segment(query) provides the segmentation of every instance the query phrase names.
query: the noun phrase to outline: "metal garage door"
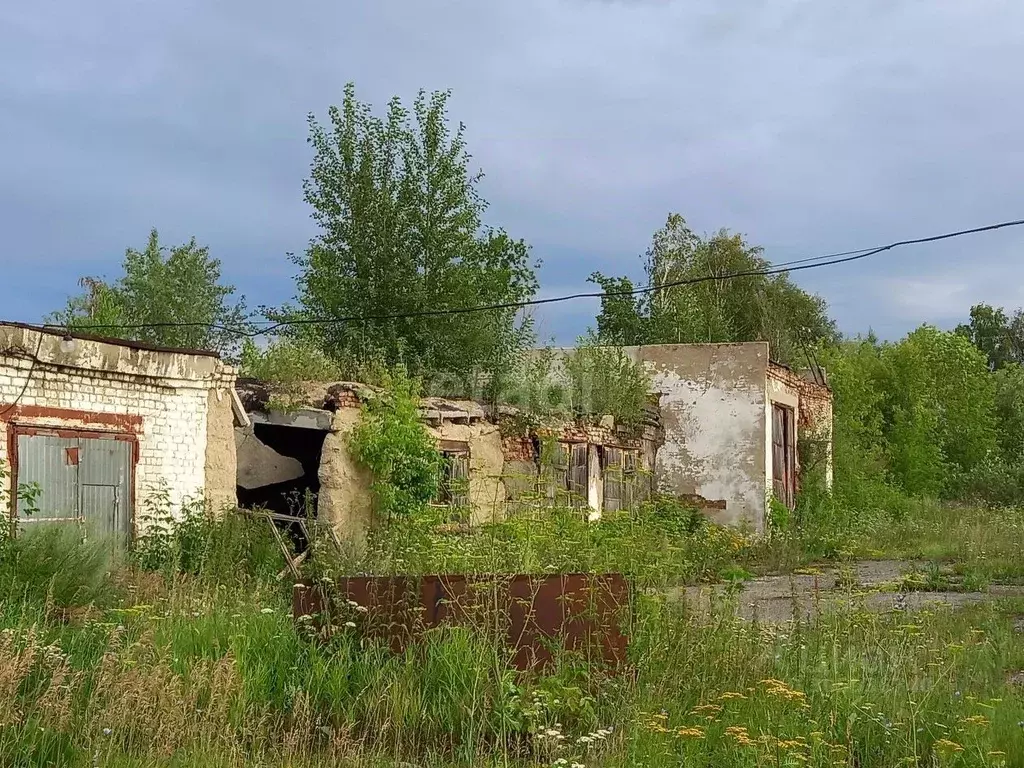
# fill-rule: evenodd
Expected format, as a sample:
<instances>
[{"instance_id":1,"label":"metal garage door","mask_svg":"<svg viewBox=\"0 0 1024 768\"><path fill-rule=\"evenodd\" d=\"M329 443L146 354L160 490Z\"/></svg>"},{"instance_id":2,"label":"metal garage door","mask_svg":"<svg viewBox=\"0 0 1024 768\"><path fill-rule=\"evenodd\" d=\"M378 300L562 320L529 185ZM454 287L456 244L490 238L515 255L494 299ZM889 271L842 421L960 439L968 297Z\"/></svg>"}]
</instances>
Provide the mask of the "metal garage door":
<instances>
[{"instance_id":1,"label":"metal garage door","mask_svg":"<svg viewBox=\"0 0 1024 768\"><path fill-rule=\"evenodd\" d=\"M44 433L18 434L17 445L17 481L20 488L38 486L39 494L32 500L20 499L18 505L19 523L58 522L83 524L87 536L109 536L128 537L132 515L132 470L133 448L131 442L113 437L68 436Z\"/></svg>"}]
</instances>

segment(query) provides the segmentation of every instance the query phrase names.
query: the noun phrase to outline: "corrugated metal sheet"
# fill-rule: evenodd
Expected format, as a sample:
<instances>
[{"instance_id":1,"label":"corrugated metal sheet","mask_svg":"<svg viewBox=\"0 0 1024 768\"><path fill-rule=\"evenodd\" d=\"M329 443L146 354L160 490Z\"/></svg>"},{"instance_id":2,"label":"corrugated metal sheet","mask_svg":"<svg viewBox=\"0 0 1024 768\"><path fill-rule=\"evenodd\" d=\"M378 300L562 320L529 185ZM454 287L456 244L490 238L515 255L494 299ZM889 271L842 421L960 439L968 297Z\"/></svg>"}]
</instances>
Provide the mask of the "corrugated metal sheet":
<instances>
[{"instance_id":1,"label":"corrugated metal sheet","mask_svg":"<svg viewBox=\"0 0 1024 768\"><path fill-rule=\"evenodd\" d=\"M18 486L37 485L41 492L32 502L36 508L32 510L28 501L19 499L18 510L20 523L49 522L83 523L89 535L129 534L131 521L132 445L124 440L101 437L67 436L45 434L19 434L18 439Z\"/></svg>"},{"instance_id":2,"label":"corrugated metal sheet","mask_svg":"<svg viewBox=\"0 0 1024 768\"><path fill-rule=\"evenodd\" d=\"M74 457L68 454L68 449L78 448L78 441L55 436L22 434L18 436L18 486L38 485L43 492L32 501L36 509L32 511L29 500L20 499L18 504L19 520L25 522L64 520L76 521L80 518L78 502L79 466L73 461Z\"/></svg>"}]
</instances>

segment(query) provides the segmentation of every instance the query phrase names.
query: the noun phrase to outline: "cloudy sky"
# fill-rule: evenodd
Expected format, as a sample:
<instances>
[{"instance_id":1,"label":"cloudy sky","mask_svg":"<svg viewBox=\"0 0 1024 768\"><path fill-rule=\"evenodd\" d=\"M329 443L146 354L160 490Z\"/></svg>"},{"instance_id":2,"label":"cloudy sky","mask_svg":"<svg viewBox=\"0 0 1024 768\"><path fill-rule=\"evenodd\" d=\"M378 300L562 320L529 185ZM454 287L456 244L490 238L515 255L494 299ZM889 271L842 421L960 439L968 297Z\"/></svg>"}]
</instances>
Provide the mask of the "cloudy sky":
<instances>
[{"instance_id":1,"label":"cloudy sky","mask_svg":"<svg viewBox=\"0 0 1024 768\"><path fill-rule=\"evenodd\" d=\"M728 226L764 246L769 259L781 261L1024 217L1024 4L1016 0L771 0L746 4L693 0L307 0L175 0L40 0L3 5L0 28L0 318L33 321L63 304L81 274L115 276L126 245L142 246L152 225L168 243L195 236L223 261L226 275L257 305L290 298L293 271L285 253L302 250L314 231L300 189L310 161L305 116L339 102L344 83L354 80L360 97L381 107L392 94L411 98L418 89L453 89L452 116L464 122L475 162L484 170L490 221L529 241L542 263L543 295L577 291L592 270L636 274L649 237L671 211L680 211L699 232ZM1024 303L1024 231L1023 227L940 244L893 251L852 265L800 273L798 282L826 297L844 332L874 330L891 338L924 321L950 326L977 300L1015 307ZM541 335L568 342L594 318L592 302L550 308L541 315Z\"/></svg>"}]
</instances>

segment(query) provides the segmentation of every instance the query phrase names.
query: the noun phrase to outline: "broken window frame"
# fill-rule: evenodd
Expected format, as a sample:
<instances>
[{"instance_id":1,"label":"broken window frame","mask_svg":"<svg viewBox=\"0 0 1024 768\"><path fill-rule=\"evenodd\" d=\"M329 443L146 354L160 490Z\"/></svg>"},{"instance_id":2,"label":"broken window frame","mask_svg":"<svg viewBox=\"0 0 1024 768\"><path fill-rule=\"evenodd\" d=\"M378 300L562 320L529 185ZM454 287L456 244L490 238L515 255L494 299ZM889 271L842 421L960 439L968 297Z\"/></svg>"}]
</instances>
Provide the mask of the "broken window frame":
<instances>
[{"instance_id":1,"label":"broken window frame","mask_svg":"<svg viewBox=\"0 0 1024 768\"><path fill-rule=\"evenodd\" d=\"M440 507L468 512L469 508L470 451L467 442L441 440L440 452L442 459L439 471L438 490L432 505Z\"/></svg>"}]
</instances>

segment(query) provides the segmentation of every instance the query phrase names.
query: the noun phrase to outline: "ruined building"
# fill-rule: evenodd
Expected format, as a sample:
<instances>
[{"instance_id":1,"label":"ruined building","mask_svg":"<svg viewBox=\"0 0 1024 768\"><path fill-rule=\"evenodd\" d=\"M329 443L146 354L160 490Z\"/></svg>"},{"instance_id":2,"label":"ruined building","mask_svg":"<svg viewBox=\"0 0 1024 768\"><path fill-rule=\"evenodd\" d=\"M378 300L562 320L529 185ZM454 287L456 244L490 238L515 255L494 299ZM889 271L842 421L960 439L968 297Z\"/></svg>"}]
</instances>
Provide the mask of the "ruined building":
<instances>
[{"instance_id":1,"label":"ruined building","mask_svg":"<svg viewBox=\"0 0 1024 768\"><path fill-rule=\"evenodd\" d=\"M500 520L510 510L532 506L541 507L557 501L589 510L590 516L629 505L651 494L653 487L653 466L661 435L657 408L652 408L649 421L638 429L623 430L610 419L591 425L568 422L524 430L513 408L490 414L477 402L430 397L421 401L420 416L445 459L436 505L452 509L451 521L477 524ZM315 503L318 519L332 522L341 532L359 534L372 524L371 476L352 456L347 438L361 417L361 405L379 393L362 383L306 384L301 407L273 409L267 390L257 382L239 382L240 398L249 412L252 428L236 430L239 472L239 502L244 506L265 506L289 515L307 511L305 503Z\"/></svg>"},{"instance_id":2,"label":"ruined building","mask_svg":"<svg viewBox=\"0 0 1024 768\"><path fill-rule=\"evenodd\" d=\"M624 348L627 355L645 366L654 385L647 419L639 430L625 430L610 417L548 425L541 429L520 429L514 409L490 413L476 402L427 397L420 414L446 459L438 505L466 511L467 523L493 521L526 505L542 506L555 500L585 508L592 518L648 497L654 490L684 498L705 510L714 520L763 532L771 496L792 508L802 475L812 457L800 457L801 446L815 445L814 460L831 482L832 397L822 372L800 373L771 361L767 343L675 344ZM242 382L238 391L254 426L237 430L240 502L295 513L315 503L317 516L336 525L340 532L358 534L371 524L370 476L351 456L346 437L360 419L360 404L375 392L361 384L308 385L298 408L274 409L269 393L256 382ZM556 359L572 350L554 350Z\"/></svg>"}]
</instances>

